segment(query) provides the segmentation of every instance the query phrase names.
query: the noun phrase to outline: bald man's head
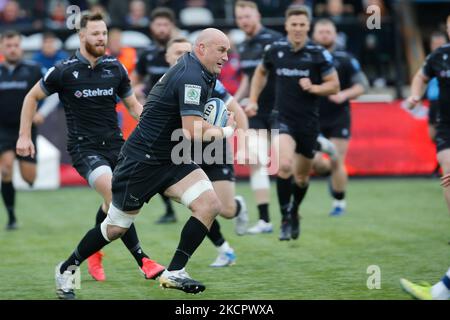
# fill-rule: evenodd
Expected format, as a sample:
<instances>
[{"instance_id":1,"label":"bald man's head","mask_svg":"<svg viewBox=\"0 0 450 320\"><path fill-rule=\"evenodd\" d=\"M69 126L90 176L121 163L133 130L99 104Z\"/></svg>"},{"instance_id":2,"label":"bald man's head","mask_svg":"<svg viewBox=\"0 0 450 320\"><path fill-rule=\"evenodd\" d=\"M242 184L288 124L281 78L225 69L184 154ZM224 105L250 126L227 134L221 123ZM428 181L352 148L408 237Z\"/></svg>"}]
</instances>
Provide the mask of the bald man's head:
<instances>
[{"instance_id":1,"label":"bald man's head","mask_svg":"<svg viewBox=\"0 0 450 320\"><path fill-rule=\"evenodd\" d=\"M206 69L212 73L219 74L224 64L228 59L227 53L230 48L230 43L228 37L221 31L217 29L213 28L207 28L200 32L195 42L194 51L196 55L199 59L202 64L206 67Z\"/></svg>"},{"instance_id":2,"label":"bald man's head","mask_svg":"<svg viewBox=\"0 0 450 320\"><path fill-rule=\"evenodd\" d=\"M229 41L226 35L221 31L217 29L213 28L208 28L203 30L199 33L199 34L195 42L196 47L198 44L203 43L207 43L221 41L229 42Z\"/></svg>"}]
</instances>

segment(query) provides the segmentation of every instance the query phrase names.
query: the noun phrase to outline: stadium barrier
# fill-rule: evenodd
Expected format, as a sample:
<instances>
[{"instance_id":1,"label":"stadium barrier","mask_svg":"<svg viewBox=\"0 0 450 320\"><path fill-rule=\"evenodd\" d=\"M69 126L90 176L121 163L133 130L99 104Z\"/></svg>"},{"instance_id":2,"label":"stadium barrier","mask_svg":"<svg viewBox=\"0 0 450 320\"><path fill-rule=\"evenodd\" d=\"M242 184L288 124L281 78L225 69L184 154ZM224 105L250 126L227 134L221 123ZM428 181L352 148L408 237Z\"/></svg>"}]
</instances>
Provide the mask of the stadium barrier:
<instances>
[{"instance_id":1,"label":"stadium barrier","mask_svg":"<svg viewBox=\"0 0 450 320\"><path fill-rule=\"evenodd\" d=\"M437 164L434 145L428 135L428 128L427 107L423 106L412 112L403 108L400 99L390 102L352 102L351 106L352 118L352 137L350 141L346 164L350 176L397 176L428 175L433 172ZM63 165L61 169L61 185L86 185L86 183L70 165ZM128 136L133 119L126 116L124 111L124 117L120 116L121 123L124 129L124 135ZM249 166L235 165L236 176L240 178L247 178L249 174ZM270 174L275 174L273 169Z\"/></svg>"},{"instance_id":2,"label":"stadium barrier","mask_svg":"<svg viewBox=\"0 0 450 320\"><path fill-rule=\"evenodd\" d=\"M411 112L403 108L400 99L390 102L352 102L351 106L352 118L352 136L350 141L346 164L350 176L395 176L428 175L433 172L437 164L435 147L428 135L428 128L427 107L423 106ZM235 170L238 177L248 177L250 168L236 164Z\"/></svg>"}]
</instances>

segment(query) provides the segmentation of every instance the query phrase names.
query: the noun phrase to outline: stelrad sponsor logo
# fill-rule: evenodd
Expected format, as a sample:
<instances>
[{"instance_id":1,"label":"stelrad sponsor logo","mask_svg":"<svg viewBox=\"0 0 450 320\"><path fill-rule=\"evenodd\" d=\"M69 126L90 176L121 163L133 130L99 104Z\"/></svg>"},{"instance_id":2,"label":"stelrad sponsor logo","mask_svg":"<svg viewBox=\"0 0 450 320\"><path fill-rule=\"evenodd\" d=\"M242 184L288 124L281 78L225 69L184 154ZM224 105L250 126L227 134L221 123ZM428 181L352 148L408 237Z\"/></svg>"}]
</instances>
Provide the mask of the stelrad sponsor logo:
<instances>
[{"instance_id":1,"label":"stelrad sponsor logo","mask_svg":"<svg viewBox=\"0 0 450 320\"><path fill-rule=\"evenodd\" d=\"M94 89L87 89L81 90L83 91L78 90L74 93L75 97L79 98L83 97L87 97L106 96L112 96L114 95L114 91L112 87L108 89L102 89L98 88Z\"/></svg>"}]
</instances>

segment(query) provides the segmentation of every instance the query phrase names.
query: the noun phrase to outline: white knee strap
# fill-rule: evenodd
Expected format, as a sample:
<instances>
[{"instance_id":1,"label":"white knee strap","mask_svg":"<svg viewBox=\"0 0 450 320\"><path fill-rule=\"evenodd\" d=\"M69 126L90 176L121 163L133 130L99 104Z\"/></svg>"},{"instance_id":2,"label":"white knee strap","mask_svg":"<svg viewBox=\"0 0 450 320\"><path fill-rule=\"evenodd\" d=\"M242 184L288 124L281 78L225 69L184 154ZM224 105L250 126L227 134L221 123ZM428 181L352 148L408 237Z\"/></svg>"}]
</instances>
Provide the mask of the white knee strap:
<instances>
[{"instance_id":1,"label":"white knee strap","mask_svg":"<svg viewBox=\"0 0 450 320\"><path fill-rule=\"evenodd\" d=\"M98 178L104 174L110 174L108 175L112 176L112 171L110 167L105 165L103 165L98 167L91 172L88 177L88 181L89 185L93 188L95 188L95 182Z\"/></svg>"},{"instance_id":2,"label":"white knee strap","mask_svg":"<svg viewBox=\"0 0 450 320\"><path fill-rule=\"evenodd\" d=\"M106 218L101 224L101 230L103 237L108 241L112 241L108 238L107 233L107 225L109 225L120 226L118 227L129 229L131 225L135 220L136 219L136 215L131 215L124 212L120 210L113 206L112 202L109 208L107 217Z\"/></svg>"},{"instance_id":3,"label":"white knee strap","mask_svg":"<svg viewBox=\"0 0 450 320\"><path fill-rule=\"evenodd\" d=\"M264 189L268 189L270 188L270 184L267 167L263 166L261 166L251 171L250 179L251 189L253 190Z\"/></svg>"},{"instance_id":4,"label":"white knee strap","mask_svg":"<svg viewBox=\"0 0 450 320\"><path fill-rule=\"evenodd\" d=\"M181 197L181 202L187 207L204 192L210 190L214 190L212 184L209 180L200 180L194 184L185 191Z\"/></svg>"},{"instance_id":5,"label":"white knee strap","mask_svg":"<svg viewBox=\"0 0 450 320\"><path fill-rule=\"evenodd\" d=\"M320 134L317 138L317 142L319 143L321 151L320 149L320 151L327 154L333 160L337 160L338 156L338 153L335 145L328 139L321 135Z\"/></svg>"}]
</instances>

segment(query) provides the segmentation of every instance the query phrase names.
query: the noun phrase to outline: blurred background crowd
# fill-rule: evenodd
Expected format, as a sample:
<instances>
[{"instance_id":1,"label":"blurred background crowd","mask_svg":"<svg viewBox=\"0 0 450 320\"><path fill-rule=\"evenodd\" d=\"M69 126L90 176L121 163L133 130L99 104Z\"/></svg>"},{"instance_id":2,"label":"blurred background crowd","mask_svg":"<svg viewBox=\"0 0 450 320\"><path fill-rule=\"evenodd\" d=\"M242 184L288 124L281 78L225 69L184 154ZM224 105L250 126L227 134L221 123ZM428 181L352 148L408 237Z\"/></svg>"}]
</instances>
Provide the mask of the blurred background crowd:
<instances>
[{"instance_id":1,"label":"blurred background crowd","mask_svg":"<svg viewBox=\"0 0 450 320\"><path fill-rule=\"evenodd\" d=\"M309 6L315 18L324 17L331 18L338 25L340 45L359 59L373 87L397 86L397 95L401 95L400 86L409 82L410 68L416 70L418 61L423 61L424 56L429 50L427 44L432 31L439 30L444 31L444 23L447 10L441 9L450 6L450 2L446 0L403 0L390 1L386 0L258 0L257 3L263 18L263 25L284 32L283 16L286 9L291 5L304 4ZM77 5L81 10L100 11L106 16L110 27L139 31L150 36L149 32L150 14L154 8L162 6L170 7L175 13L177 26L188 33L206 26L214 26L226 31L236 28L233 11L234 0L215 1L199 0L128 0L122 1L94 0L0 0L0 30L13 29L21 31L25 36L51 29L63 43L73 32L66 27L67 8L71 5ZM382 21L382 28L373 30L366 28L366 22L368 17L367 8L373 5L378 6ZM407 30L412 18L415 28ZM414 52L417 56L412 58L410 52Z\"/></svg>"}]
</instances>

